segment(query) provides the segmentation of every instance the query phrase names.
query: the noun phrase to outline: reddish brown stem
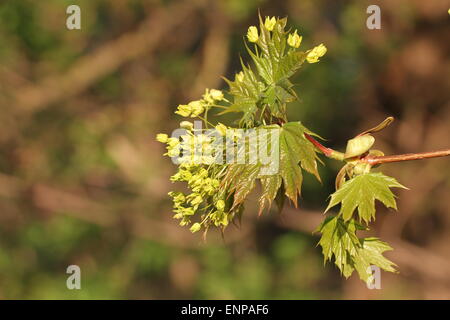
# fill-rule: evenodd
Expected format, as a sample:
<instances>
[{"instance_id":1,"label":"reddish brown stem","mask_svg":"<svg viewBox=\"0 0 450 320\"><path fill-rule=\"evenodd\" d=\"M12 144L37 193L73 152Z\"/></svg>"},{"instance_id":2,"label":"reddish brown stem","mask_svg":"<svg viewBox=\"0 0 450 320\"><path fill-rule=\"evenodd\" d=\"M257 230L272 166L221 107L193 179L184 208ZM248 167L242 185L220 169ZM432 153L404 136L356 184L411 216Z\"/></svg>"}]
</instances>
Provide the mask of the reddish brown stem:
<instances>
[{"instance_id":1,"label":"reddish brown stem","mask_svg":"<svg viewBox=\"0 0 450 320\"><path fill-rule=\"evenodd\" d=\"M319 142L313 138L313 137L306 133L304 133L304 136L318 149L326 156L330 158L331 158L343 161L342 160L344 159L344 154L335 150L332 149L324 146Z\"/></svg>"},{"instance_id":2,"label":"reddish brown stem","mask_svg":"<svg viewBox=\"0 0 450 320\"><path fill-rule=\"evenodd\" d=\"M413 153L396 155L384 156L371 156L369 155L360 159L362 161L368 163L373 166L379 164L395 162L407 161L424 159L431 158L449 156L450 154L450 148L445 150L435 151L430 152L418 153ZM327 157L339 160L344 160L344 154L330 148L326 147L316 140L310 135L304 132L304 136L318 149Z\"/></svg>"},{"instance_id":3,"label":"reddish brown stem","mask_svg":"<svg viewBox=\"0 0 450 320\"><path fill-rule=\"evenodd\" d=\"M332 151L333 150L324 146L316 140L309 135L310 134L304 133L305 137L317 148L323 153L327 156L331 155Z\"/></svg>"},{"instance_id":4,"label":"reddish brown stem","mask_svg":"<svg viewBox=\"0 0 450 320\"><path fill-rule=\"evenodd\" d=\"M384 156L373 156L375 157L368 156L360 160L367 162L371 165L375 165L385 163L397 162L404 161L417 160L429 158L442 157L450 155L450 149L446 149L448 150L443 150L430 152L418 153L413 153L396 155Z\"/></svg>"}]
</instances>

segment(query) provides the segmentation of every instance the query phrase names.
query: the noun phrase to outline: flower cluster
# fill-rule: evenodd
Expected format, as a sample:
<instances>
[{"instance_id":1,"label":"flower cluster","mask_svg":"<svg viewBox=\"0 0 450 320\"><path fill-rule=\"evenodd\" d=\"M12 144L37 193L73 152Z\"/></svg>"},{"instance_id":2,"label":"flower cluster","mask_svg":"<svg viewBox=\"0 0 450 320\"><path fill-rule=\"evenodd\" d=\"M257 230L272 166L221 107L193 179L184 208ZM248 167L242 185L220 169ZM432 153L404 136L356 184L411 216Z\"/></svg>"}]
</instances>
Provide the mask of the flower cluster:
<instances>
[{"instance_id":1,"label":"flower cluster","mask_svg":"<svg viewBox=\"0 0 450 320\"><path fill-rule=\"evenodd\" d=\"M160 133L162 134L157 134L156 139L158 141L166 144L167 153L163 154L170 157L174 157L179 155L180 151L180 143L179 139L172 137L168 137L168 135L166 134Z\"/></svg>"},{"instance_id":2,"label":"flower cluster","mask_svg":"<svg viewBox=\"0 0 450 320\"><path fill-rule=\"evenodd\" d=\"M192 219L196 213L200 213L200 221L192 224L190 230L193 232L199 231L203 226L206 230L212 224L218 227L224 227L228 225L230 217L229 213L225 211L225 199L223 193L218 192L220 185L220 181L215 170L209 170L199 165L193 165L184 163L179 166L178 170L171 178L171 182L179 181L187 183L191 193L186 195L181 192L168 192L172 198L175 215L173 217L180 220L180 225L184 226L192 223Z\"/></svg>"},{"instance_id":3,"label":"flower cluster","mask_svg":"<svg viewBox=\"0 0 450 320\"><path fill-rule=\"evenodd\" d=\"M324 56L327 50L327 49L322 43L307 52L306 61L310 63L314 63L318 62L320 57ZM302 36L298 36L297 30L293 31L295 32L289 34L287 40L287 44L291 47L295 49L299 48L301 44L302 40ZM248 41L254 43L258 43L260 38L258 30L256 26L249 26L247 33L247 37ZM277 21L275 17L269 18L271 17L266 17L264 24L264 28L269 31L273 31Z\"/></svg>"},{"instance_id":4,"label":"flower cluster","mask_svg":"<svg viewBox=\"0 0 450 320\"><path fill-rule=\"evenodd\" d=\"M196 232L202 229L207 230L209 226L224 227L228 225L234 215L232 211L226 209L226 192L220 190L220 176L223 172L224 165L214 165L215 159L212 146L217 137L221 138L227 134L228 127L221 123L217 124L214 129L216 134L204 133L202 129L196 129L193 123L187 120L180 122L180 128L185 129L185 133L177 137L170 137L166 134L158 134L155 140L166 144L166 155L170 157L178 157L179 166L177 172L169 178L173 182L186 182L191 193L186 194L179 192L171 191L168 195L172 198L173 204L174 218L179 220L182 226L190 225L191 232ZM227 101L222 91L215 89L207 89L200 100L196 100L184 105L179 105L175 113L185 117L198 117L221 101ZM208 120L203 119L206 125Z\"/></svg>"},{"instance_id":5,"label":"flower cluster","mask_svg":"<svg viewBox=\"0 0 450 320\"><path fill-rule=\"evenodd\" d=\"M225 99L222 91L215 89L206 89L205 93L202 98L202 99L189 102L188 104L183 104L179 105L175 113L180 115L184 117L189 117L189 116L193 118L198 117L213 106L215 105L215 102L224 100Z\"/></svg>"}]
</instances>

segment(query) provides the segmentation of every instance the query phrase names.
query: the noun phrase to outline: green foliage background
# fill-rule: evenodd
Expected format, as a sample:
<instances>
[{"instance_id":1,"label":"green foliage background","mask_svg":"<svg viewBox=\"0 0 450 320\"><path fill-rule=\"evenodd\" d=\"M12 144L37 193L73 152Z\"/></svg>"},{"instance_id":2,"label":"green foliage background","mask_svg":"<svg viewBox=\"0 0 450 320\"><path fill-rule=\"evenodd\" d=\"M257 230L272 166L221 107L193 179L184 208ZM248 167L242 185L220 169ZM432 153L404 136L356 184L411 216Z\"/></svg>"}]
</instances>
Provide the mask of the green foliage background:
<instances>
[{"instance_id":1,"label":"green foliage background","mask_svg":"<svg viewBox=\"0 0 450 320\"><path fill-rule=\"evenodd\" d=\"M338 164L325 160L334 171L320 167L322 185L306 174L299 209L287 209L281 217L274 211L257 219L257 203L248 204L241 230L230 227L224 239L210 231L206 244L171 220L171 204L166 194L173 187L167 179L176 168L161 157L163 146L154 141L155 134L177 128L179 119L172 114L177 105L199 97L206 87L225 88L221 75L229 77L240 69L239 55L248 58L242 39L249 25L257 23L258 7L263 15L289 16L289 24L303 35L303 45L308 48L323 42L329 50L317 65L303 67L294 81L302 101L289 108L290 119L300 119L307 127L328 139L328 145L342 150L348 138L393 114L399 121L379 135L377 142L387 154L448 148L450 133L449 82L448 8L440 1L377 1L382 10L382 29L373 31L366 29L366 11L369 1L296 1L234 0L208 1L76 0L82 11L82 31L69 31L65 28L66 8L72 1L4 0L0 4L0 298L51 299L162 298L243 299L385 298L450 298L450 254L447 244L450 239L450 218L449 211L450 173L446 159L387 166L382 170L412 190L399 192L398 212L389 212L380 206L376 222L368 236L379 236L396 248L386 255L400 267L401 275L382 274L382 290L368 290L355 275L345 282L331 263L324 267L317 236L310 234L321 220L328 195L332 193ZM82 272L82 290L67 290L65 269L71 264L80 265ZM123 36L135 34L144 29L143 36L122 50L116 48ZM152 45L141 50L139 44L152 39L159 29L163 35ZM110 52L96 62L96 53ZM168 9L167 19L157 18ZM179 25L165 31L175 21Z\"/></svg>"}]
</instances>

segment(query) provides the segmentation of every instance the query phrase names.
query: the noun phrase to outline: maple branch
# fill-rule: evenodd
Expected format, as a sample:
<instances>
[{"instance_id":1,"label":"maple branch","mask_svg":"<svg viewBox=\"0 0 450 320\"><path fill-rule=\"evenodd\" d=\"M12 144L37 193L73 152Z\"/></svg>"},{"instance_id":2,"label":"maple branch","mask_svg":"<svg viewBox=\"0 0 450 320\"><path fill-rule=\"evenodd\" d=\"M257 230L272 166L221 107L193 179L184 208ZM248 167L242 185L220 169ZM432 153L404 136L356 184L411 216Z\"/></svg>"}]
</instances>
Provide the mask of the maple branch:
<instances>
[{"instance_id":1,"label":"maple branch","mask_svg":"<svg viewBox=\"0 0 450 320\"><path fill-rule=\"evenodd\" d=\"M330 148L324 146L310 135L304 132L304 136L318 149L326 156L333 159L340 160L340 161L344 160L344 154L340 152Z\"/></svg>"},{"instance_id":2,"label":"maple branch","mask_svg":"<svg viewBox=\"0 0 450 320\"><path fill-rule=\"evenodd\" d=\"M367 156L361 159L363 161L371 165L375 165L385 163L397 162L404 161L417 160L431 158L449 156L450 154L450 148L445 150L419 153L412 153L396 155L384 156Z\"/></svg>"}]
</instances>

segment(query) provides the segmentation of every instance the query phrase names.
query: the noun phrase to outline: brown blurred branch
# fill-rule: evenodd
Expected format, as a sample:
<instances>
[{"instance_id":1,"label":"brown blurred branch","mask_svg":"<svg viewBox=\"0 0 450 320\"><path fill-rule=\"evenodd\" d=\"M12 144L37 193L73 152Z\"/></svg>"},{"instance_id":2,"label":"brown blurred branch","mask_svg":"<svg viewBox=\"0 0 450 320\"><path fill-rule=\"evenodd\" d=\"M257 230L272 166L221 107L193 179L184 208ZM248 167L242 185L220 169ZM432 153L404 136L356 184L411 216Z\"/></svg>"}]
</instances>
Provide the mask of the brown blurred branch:
<instances>
[{"instance_id":1,"label":"brown blurred branch","mask_svg":"<svg viewBox=\"0 0 450 320\"><path fill-rule=\"evenodd\" d=\"M155 48L160 42L165 37L176 27L182 24L186 18L198 9L199 5L203 5L205 1L177 1L167 9L157 9L136 31L130 32L109 43L105 44L90 54L79 59L66 73L53 75L41 80L37 85L29 85L17 89L12 95L14 99L14 111L19 112L35 112L50 104L54 103L60 100L69 98L81 92L102 77L117 69L124 64Z\"/></svg>"},{"instance_id":2,"label":"brown blurred branch","mask_svg":"<svg viewBox=\"0 0 450 320\"><path fill-rule=\"evenodd\" d=\"M192 99L198 98L198 95L202 94L206 87L217 87L220 83L222 81L220 77L224 75L228 63L229 55L229 24L228 17L223 14L223 9L220 2L215 2L211 4L211 11L208 17L208 27L209 31L204 42L202 62L200 69L193 86L189 91Z\"/></svg>"},{"instance_id":3,"label":"brown blurred branch","mask_svg":"<svg viewBox=\"0 0 450 320\"><path fill-rule=\"evenodd\" d=\"M77 193L62 190L42 184L34 184L29 186L23 181L17 178L0 173L0 196L10 198L20 199L22 197L31 196L32 202L38 209L54 214L64 214L86 222L94 224L105 228L120 227L124 228L133 235L137 237L165 244L176 247L191 248L198 248L201 244L201 237L197 234L192 234L184 228L179 227L175 221L166 222L148 217L141 213L137 213L132 210L124 209L123 214L119 213L115 213L107 206L89 198L81 192ZM247 222L246 226L238 230L231 230L224 240L228 244L239 241L248 236L252 229L252 224ZM223 241L218 234L214 238L212 234L208 236L208 242L215 241Z\"/></svg>"}]
</instances>

